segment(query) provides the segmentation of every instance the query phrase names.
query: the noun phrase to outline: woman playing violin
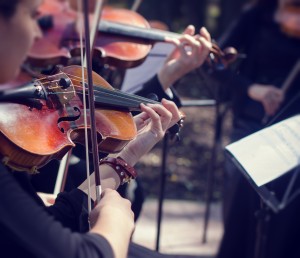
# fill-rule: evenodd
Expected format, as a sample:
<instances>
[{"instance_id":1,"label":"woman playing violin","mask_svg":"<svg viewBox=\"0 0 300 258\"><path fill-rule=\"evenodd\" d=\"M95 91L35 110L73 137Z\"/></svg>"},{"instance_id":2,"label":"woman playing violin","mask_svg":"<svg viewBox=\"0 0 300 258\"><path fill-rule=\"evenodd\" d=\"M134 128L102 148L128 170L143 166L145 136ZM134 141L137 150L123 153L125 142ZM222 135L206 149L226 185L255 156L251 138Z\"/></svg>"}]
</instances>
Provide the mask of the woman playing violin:
<instances>
[{"instance_id":1,"label":"woman playing violin","mask_svg":"<svg viewBox=\"0 0 300 258\"><path fill-rule=\"evenodd\" d=\"M161 101L162 98L171 99L175 102L177 106L180 106L180 101L175 92L171 86L178 80L189 72L201 66L205 61L212 46L210 36L205 28L201 28L198 35L194 26L189 25L180 37L171 39L169 39L171 48L175 49L166 59L162 67L158 70L156 75L144 85L143 89L135 94L146 97L151 93L155 93ZM45 173L41 173L37 176L32 177L33 183L40 191L49 192L53 191L51 190L49 182L57 174L51 173L53 169L57 164L53 162L41 169ZM81 161L76 164L71 166L70 172L68 178L65 189L68 190L75 185L84 174L79 171L77 171L84 162L84 152L81 146L76 146L73 150L73 155L80 157ZM139 212L141 211L141 204L140 200L144 198L140 191L138 195L132 206L135 215L135 219L138 219ZM125 193L126 186L125 184L117 190ZM147 73L143 63L140 67L142 73ZM170 96L165 91L170 91L170 87L174 93ZM140 190L139 180L134 181L138 186L137 190ZM74 3L76 6L77 1Z\"/></svg>"},{"instance_id":2,"label":"woman playing violin","mask_svg":"<svg viewBox=\"0 0 300 258\"><path fill-rule=\"evenodd\" d=\"M88 214L81 212L86 210L87 197L86 193L87 187L85 182L78 188L69 193L61 193L53 206L46 207L30 185L28 176L26 172L14 171L1 164L0 183L0 205L1 209L0 224L0 233L1 253L7 257L111 257L126 258L129 242L134 226L133 214L131 210L129 201L122 198L115 190L121 183L121 179L113 167L102 163L101 168L102 187L104 190L100 201L89 214L91 229L85 233L79 233L83 231L81 218ZM35 40L41 36L36 19L36 13L41 0L0 0L0 29L1 41L0 46L1 66L0 82L4 83L12 79L18 74L20 65L26 59L26 54ZM143 128L142 132L138 134L137 138L129 143L118 155L125 160L129 166L133 166L143 154L150 150L163 136L167 129L180 119L177 107L171 102L162 100L162 105L155 104L146 106L141 104L142 114L134 118L138 129ZM92 199L96 195L92 191ZM146 128L144 122L148 120Z\"/></svg>"}]
</instances>

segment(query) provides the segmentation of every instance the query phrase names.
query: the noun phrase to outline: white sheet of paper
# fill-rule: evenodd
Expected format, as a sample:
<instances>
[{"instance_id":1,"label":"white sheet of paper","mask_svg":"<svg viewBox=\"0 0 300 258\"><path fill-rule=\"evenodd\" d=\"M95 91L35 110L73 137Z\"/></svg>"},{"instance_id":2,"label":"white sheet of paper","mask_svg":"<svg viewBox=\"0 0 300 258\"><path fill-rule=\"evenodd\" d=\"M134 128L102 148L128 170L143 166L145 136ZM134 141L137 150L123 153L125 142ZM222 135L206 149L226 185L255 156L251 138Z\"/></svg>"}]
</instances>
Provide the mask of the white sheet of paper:
<instances>
[{"instance_id":1,"label":"white sheet of paper","mask_svg":"<svg viewBox=\"0 0 300 258\"><path fill-rule=\"evenodd\" d=\"M142 64L136 67L132 68L126 70L125 76L121 87L122 91L130 93L134 93L140 89L143 85L146 82L155 75L162 66L166 59L169 54L176 47L169 43L159 42L154 45L146 59Z\"/></svg>"},{"instance_id":2,"label":"white sheet of paper","mask_svg":"<svg viewBox=\"0 0 300 258\"><path fill-rule=\"evenodd\" d=\"M299 164L300 156L300 115L297 115L248 136L238 141L226 146L226 150L230 152L241 165L253 180L257 186L261 186L275 179L288 172Z\"/></svg>"}]
</instances>

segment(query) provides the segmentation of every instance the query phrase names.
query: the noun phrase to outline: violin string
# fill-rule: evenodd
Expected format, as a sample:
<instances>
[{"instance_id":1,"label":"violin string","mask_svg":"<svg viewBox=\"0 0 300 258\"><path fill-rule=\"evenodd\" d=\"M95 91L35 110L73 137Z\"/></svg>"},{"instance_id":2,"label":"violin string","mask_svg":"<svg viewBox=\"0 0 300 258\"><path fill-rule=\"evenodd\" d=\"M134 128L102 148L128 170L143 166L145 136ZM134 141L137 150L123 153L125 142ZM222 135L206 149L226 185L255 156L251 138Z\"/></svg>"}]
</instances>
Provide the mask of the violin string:
<instances>
[{"instance_id":1,"label":"violin string","mask_svg":"<svg viewBox=\"0 0 300 258\"><path fill-rule=\"evenodd\" d=\"M144 102L145 103L159 104L160 103L153 100L138 96L138 95L131 94L121 91L117 89L108 89L100 85L93 85L98 88L96 88L95 87L94 92L98 93L105 93L110 96L115 97L117 96L125 100L126 101L137 101L140 103ZM66 73L64 74L68 75L72 80L72 81L81 83L82 85L82 81L80 77L70 74ZM75 87L81 88L83 86L73 84L74 88ZM97 96L101 96L101 94L100 95Z\"/></svg>"},{"instance_id":2,"label":"violin string","mask_svg":"<svg viewBox=\"0 0 300 258\"><path fill-rule=\"evenodd\" d=\"M57 77L59 75L65 74L62 72L58 72L60 73L57 73L53 75L47 75L47 76L35 79L35 81L39 81L48 80L46 81L50 82L49 77L51 78L52 77ZM41 83L43 84L42 81ZM59 81L58 79L57 81ZM51 81L52 83L52 80Z\"/></svg>"},{"instance_id":3,"label":"violin string","mask_svg":"<svg viewBox=\"0 0 300 258\"><path fill-rule=\"evenodd\" d=\"M132 94L121 91L117 89L108 89L104 87L99 85L95 85L94 93L98 93L97 96L103 99L105 99L105 97L111 97L110 99L113 103L118 96L117 100L121 100L125 101L124 104L125 106L130 100L132 104L138 105L141 103L147 103L158 104L159 102ZM73 83L72 85L75 88L82 89L82 93L77 92L78 94L85 95L86 90L85 86L82 82L81 78L77 76L70 74L62 72L58 73L58 74L43 78L37 79L43 85L50 82L51 81L45 83L41 82L46 79L49 80L49 77L57 77L57 75L61 75L65 74L71 78ZM57 95L60 94L72 93L72 91L65 91L61 92L56 92ZM54 89L59 88L59 85L55 85L57 86L52 86L51 89ZM59 82L59 79L55 79L57 80L52 80L51 82ZM73 82L80 82L81 84L82 85L77 85ZM85 102L85 97L84 100Z\"/></svg>"},{"instance_id":4,"label":"violin string","mask_svg":"<svg viewBox=\"0 0 300 258\"><path fill-rule=\"evenodd\" d=\"M110 97L110 99L112 102L112 103L116 102L121 101L124 106L131 104L138 108L141 103L150 103L155 104L160 103L149 99L138 97L140 96L132 95L128 95L123 92L116 90L112 90L99 86L96 87L98 88L94 90L94 91L99 99L107 100L107 97Z\"/></svg>"}]
</instances>

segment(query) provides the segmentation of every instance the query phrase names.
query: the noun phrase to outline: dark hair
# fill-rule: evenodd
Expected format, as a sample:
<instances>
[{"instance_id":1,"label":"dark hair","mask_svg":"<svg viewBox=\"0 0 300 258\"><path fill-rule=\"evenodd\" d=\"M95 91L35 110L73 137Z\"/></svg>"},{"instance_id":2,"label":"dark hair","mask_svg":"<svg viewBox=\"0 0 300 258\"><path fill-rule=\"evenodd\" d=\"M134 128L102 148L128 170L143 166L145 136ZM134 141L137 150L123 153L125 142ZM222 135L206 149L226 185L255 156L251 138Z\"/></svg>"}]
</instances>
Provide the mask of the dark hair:
<instances>
[{"instance_id":1,"label":"dark hair","mask_svg":"<svg viewBox=\"0 0 300 258\"><path fill-rule=\"evenodd\" d=\"M16 8L20 0L0 0L0 15L5 18L8 19L13 16L16 10Z\"/></svg>"}]
</instances>

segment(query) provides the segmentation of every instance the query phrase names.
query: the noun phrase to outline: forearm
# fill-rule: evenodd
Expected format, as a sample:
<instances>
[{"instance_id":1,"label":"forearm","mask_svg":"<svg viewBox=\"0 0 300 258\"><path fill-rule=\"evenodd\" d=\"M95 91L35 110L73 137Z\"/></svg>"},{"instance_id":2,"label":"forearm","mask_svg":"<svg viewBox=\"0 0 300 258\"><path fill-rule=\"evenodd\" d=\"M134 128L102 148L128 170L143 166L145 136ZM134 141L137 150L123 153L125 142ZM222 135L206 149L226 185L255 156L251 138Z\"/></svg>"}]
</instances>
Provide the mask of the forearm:
<instances>
[{"instance_id":1,"label":"forearm","mask_svg":"<svg viewBox=\"0 0 300 258\"><path fill-rule=\"evenodd\" d=\"M120 179L118 175L113 168L105 164L101 165L100 166L100 172L101 186L102 190L106 189L107 188L116 190L119 187L120 183ZM89 178L90 182L90 193L92 200L96 201L96 188L95 177L94 173L92 173ZM79 189L88 195L89 187L88 188L89 182L87 178L78 188Z\"/></svg>"},{"instance_id":2,"label":"forearm","mask_svg":"<svg viewBox=\"0 0 300 258\"><path fill-rule=\"evenodd\" d=\"M186 64L182 64L177 61L172 64L170 64L166 66L159 70L157 74L158 80L161 86L164 90L165 91L167 90L184 76L195 69L197 68L195 67L190 67Z\"/></svg>"}]
</instances>

